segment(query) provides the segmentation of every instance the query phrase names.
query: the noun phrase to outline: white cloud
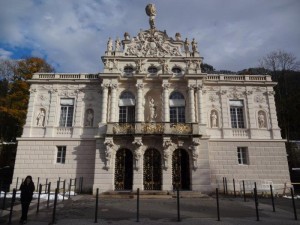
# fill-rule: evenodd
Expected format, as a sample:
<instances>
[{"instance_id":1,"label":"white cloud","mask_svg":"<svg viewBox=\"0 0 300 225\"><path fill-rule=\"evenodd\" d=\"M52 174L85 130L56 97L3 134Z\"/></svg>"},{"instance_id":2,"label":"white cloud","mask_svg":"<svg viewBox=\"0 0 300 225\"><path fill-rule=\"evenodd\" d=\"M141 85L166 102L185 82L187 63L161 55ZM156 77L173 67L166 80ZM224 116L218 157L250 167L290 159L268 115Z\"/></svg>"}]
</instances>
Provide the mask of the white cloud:
<instances>
[{"instance_id":1,"label":"white cloud","mask_svg":"<svg viewBox=\"0 0 300 225\"><path fill-rule=\"evenodd\" d=\"M4 50L5 49L0 48L0 59L10 59L11 55L12 55L12 52Z\"/></svg>"},{"instance_id":2,"label":"white cloud","mask_svg":"<svg viewBox=\"0 0 300 225\"><path fill-rule=\"evenodd\" d=\"M149 29L148 19L144 10L149 1L133 0L90 0L80 1L54 0L50 1L20 0L2 0L0 4L0 48L4 51L21 48L28 48L32 50L32 54L39 56L45 56L49 62L56 66L57 72L98 72L102 70L102 64L100 58L104 53L108 37L123 37L124 32L128 32L134 37L141 28ZM179 0L152 0L157 8L157 17L156 21L158 29L166 31L171 36L180 31L182 37L195 38L198 42L199 49L206 62L218 69L239 70L244 68L256 66L259 58L272 50L283 49L294 53L300 59L300 31L298 27L300 2L296 0L290 0L268 1L264 0L243 1L231 0L227 1L219 0L204 1L194 0L183 1Z\"/></svg>"}]
</instances>

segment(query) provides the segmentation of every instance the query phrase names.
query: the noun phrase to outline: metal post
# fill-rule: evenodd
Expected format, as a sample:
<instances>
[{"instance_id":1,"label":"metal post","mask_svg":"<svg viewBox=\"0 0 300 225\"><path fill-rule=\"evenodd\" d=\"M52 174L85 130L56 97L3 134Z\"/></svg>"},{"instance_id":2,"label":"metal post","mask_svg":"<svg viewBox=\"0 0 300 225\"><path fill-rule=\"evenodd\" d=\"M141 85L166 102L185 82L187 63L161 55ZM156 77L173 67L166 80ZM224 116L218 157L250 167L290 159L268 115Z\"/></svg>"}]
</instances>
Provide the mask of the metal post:
<instances>
[{"instance_id":1,"label":"metal post","mask_svg":"<svg viewBox=\"0 0 300 225\"><path fill-rule=\"evenodd\" d=\"M233 179L233 184L234 192L234 196L236 199L236 190L235 183L235 179Z\"/></svg>"},{"instance_id":2,"label":"metal post","mask_svg":"<svg viewBox=\"0 0 300 225\"><path fill-rule=\"evenodd\" d=\"M69 200L70 198L71 186L72 180L73 179L70 179L69 188Z\"/></svg>"},{"instance_id":3,"label":"metal post","mask_svg":"<svg viewBox=\"0 0 300 225\"><path fill-rule=\"evenodd\" d=\"M82 193L83 187L83 177L81 177L80 191L80 193Z\"/></svg>"},{"instance_id":4,"label":"metal post","mask_svg":"<svg viewBox=\"0 0 300 225\"><path fill-rule=\"evenodd\" d=\"M220 217L219 204L219 197L218 188L216 188L216 194L217 208L217 213L218 221L220 221Z\"/></svg>"},{"instance_id":5,"label":"metal post","mask_svg":"<svg viewBox=\"0 0 300 225\"><path fill-rule=\"evenodd\" d=\"M46 178L45 193L46 193L47 189L48 182L48 178Z\"/></svg>"},{"instance_id":6,"label":"metal post","mask_svg":"<svg viewBox=\"0 0 300 225\"><path fill-rule=\"evenodd\" d=\"M37 183L37 187L39 187L40 176L39 178L38 176Z\"/></svg>"},{"instance_id":7,"label":"metal post","mask_svg":"<svg viewBox=\"0 0 300 225\"><path fill-rule=\"evenodd\" d=\"M6 198L7 192L5 188L3 201L2 210L6 209L5 208L6 202Z\"/></svg>"},{"instance_id":8,"label":"metal post","mask_svg":"<svg viewBox=\"0 0 300 225\"><path fill-rule=\"evenodd\" d=\"M75 197L76 185L77 177L76 179L75 177L74 184L74 195Z\"/></svg>"},{"instance_id":9,"label":"metal post","mask_svg":"<svg viewBox=\"0 0 300 225\"><path fill-rule=\"evenodd\" d=\"M64 202L65 194L65 185L66 181L65 183L66 180L64 180L63 183L63 200Z\"/></svg>"},{"instance_id":10,"label":"metal post","mask_svg":"<svg viewBox=\"0 0 300 225\"><path fill-rule=\"evenodd\" d=\"M270 189L271 197L272 202L273 212L275 212L275 208L274 199L272 187L272 185L270 185Z\"/></svg>"},{"instance_id":11,"label":"metal post","mask_svg":"<svg viewBox=\"0 0 300 225\"><path fill-rule=\"evenodd\" d=\"M56 222L56 217L55 219L56 214L56 210L57 200L58 190L56 187L55 191L55 195L53 209L52 220L52 224L55 224Z\"/></svg>"},{"instance_id":12,"label":"metal post","mask_svg":"<svg viewBox=\"0 0 300 225\"><path fill-rule=\"evenodd\" d=\"M139 188L137 188L137 222L139 222Z\"/></svg>"},{"instance_id":13,"label":"metal post","mask_svg":"<svg viewBox=\"0 0 300 225\"><path fill-rule=\"evenodd\" d=\"M38 200L37 205L37 209L36 213L40 212L39 211L40 199L40 197L42 189L42 185L41 183L39 187Z\"/></svg>"},{"instance_id":14,"label":"metal post","mask_svg":"<svg viewBox=\"0 0 300 225\"><path fill-rule=\"evenodd\" d=\"M48 195L47 204L47 208L49 208L50 192L51 190L51 182L49 182L48 187Z\"/></svg>"},{"instance_id":15,"label":"metal post","mask_svg":"<svg viewBox=\"0 0 300 225\"><path fill-rule=\"evenodd\" d=\"M243 179L243 192L244 198L244 202L246 202L246 197L245 188L245 184Z\"/></svg>"},{"instance_id":16,"label":"metal post","mask_svg":"<svg viewBox=\"0 0 300 225\"><path fill-rule=\"evenodd\" d=\"M181 221L180 216L180 207L179 192L179 188L177 188L177 220L178 222Z\"/></svg>"},{"instance_id":17,"label":"metal post","mask_svg":"<svg viewBox=\"0 0 300 225\"><path fill-rule=\"evenodd\" d=\"M9 218L8 224L11 224L12 214L15 201L16 195L16 189L13 189L13 195L11 200L11 204Z\"/></svg>"},{"instance_id":18,"label":"metal post","mask_svg":"<svg viewBox=\"0 0 300 225\"><path fill-rule=\"evenodd\" d=\"M16 189L18 189L18 183L19 177L17 177L16 185Z\"/></svg>"},{"instance_id":19,"label":"metal post","mask_svg":"<svg viewBox=\"0 0 300 225\"><path fill-rule=\"evenodd\" d=\"M226 191L225 193L225 177L223 177L223 193L225 196Z\"/></svg>"},{"instance_id":20,"label":"metal post","mask_svg":"<svg viewBox=\"0 0 300 225\"><path fill-rule=\"evenodd\" d=\"M95 219L94 223L97 223L98 211L98 202L99 188L97 188L96 193L96 199L95 214Z\"/></svg>"},{"instance_id":21,"label":"metal post","mask_svg":"<svg viewBox=\"0 0 300 225\"><path fill-rule=\"evenodd\" d=\"M227 178L225 176L225 192L227 196L228 194L227 182Z\"/></svg>"},{"instance_id":22,"label":"metal post","mask_svg":"<svg viewBox=\"0 0 300 225\"><path fill-rule=\"evenodd\" d=\"M292 200L294 212L294 217L296 221L297 219L297 214L296 207L295 203L294 196L293 188L290 188L292 197Z\"/></svg>"},{"instance_id":23,"label":"metal post","mask_svg":"<svg viewBox=\"0 0 300 225\"><path fill-rule=\"evenodd\" d=\"M254 198L255 202L256 214L257 221L259 221L259 216L258 205L257 190L258 189L254 188Z\"/></svg>"}]
</instances>

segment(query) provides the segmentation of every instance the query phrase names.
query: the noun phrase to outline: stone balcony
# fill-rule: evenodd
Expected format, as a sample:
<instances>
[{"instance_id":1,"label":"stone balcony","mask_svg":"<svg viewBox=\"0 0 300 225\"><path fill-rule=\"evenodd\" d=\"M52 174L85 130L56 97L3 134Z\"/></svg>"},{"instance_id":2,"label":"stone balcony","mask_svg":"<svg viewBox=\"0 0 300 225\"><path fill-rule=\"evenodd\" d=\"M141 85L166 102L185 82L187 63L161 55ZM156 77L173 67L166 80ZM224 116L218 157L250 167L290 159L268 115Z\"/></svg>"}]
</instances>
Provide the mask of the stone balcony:
<instances>
[{"instance_id":1,"label":"stone balcony","mask_svg":"<svg viewBox=\"0 0 300 225\"><path fill-rule=\"evenodd\" d=\"M134 123L109 123L107 124L107 128L106 135L170 135L189 136L194 135L192 136L197 136L201 135L200 133L199 124L197 123L166 123L152 122L154 123L148 122L138 122Z\"/></svg>"}]
</instances>

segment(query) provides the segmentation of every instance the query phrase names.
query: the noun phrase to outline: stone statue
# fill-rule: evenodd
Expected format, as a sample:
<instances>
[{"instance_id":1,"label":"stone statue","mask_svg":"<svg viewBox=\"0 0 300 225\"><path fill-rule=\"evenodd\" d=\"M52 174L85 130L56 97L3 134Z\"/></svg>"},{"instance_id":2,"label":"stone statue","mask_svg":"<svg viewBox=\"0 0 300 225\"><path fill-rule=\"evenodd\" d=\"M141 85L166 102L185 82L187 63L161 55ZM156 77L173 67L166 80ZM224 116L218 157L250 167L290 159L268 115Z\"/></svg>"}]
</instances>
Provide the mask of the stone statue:
<instances>
[{"instance_id":1,"label":"stone statue","mask_svg":"<svg viewBox=\"0 0 300 225\"><path fill-rule=\"evenodd\" d=\"M180 33L176 33L175 36L175 40L177 41L181 41L181 34Z\"/></svg>"},{"instance_id":2,"label":"stone statue","mask_svg":"<svg viewBox=\"0 0 300 225\"><path fill-rule=\"evenodd\" d=\"M162 68L163 75L164 74L169 74L169 68L168 64L170 60L168 60L162 59L164 60L160 60L159 62Z\"/></svg>"},{"instance_id":3,"label":"stone statue","mask_svg":"<svg viewBox=\"0 0 300 225\"><path fill-rule=\"evenodd\" d=\"M124 39L126 40L130 40L130 36L128 32L125 32L124 35Z\"/></svg>"},{"instance_id":4,"label":"stone statue","mask_svg":"<svg viewBox=\"0 0 300 225\"><path fill-rule=\"evenodd\" d=\"M115 150L114 151L114 146L115 146L113 142L113 140L105 140L104 143L105 147L106 145L105 154L106 164L106 168L109 169L111 164L112 158L113 155Z\"/></svg>"},{"instance_id":5,"label":"stone statue","mask_svg":"<svg viewBox=\"0 0 300 225\"><path fill-rule=\"evenodd\" d=\"M88 109L87 111L86 122L86 126L91 127L93 126L93 119L94 115L93 114L93 110L92 109Z\"/></svg>"},{"instance_id":6,"label":"stone statue","mask_svg":"<svg viewBox=\"0 0 300 225\"><path fill-rule=\"evenodd\" d=\"M155 120L157 116L156 111L156 106L153 98L151 97L150 96L149 103L149 121L151 122L155 122Z\"/></svg>"},{"instance_id":7,"label":"stone statue","mask_svg":"<svg viewBox=\"0 0 300 225\"><path fill-rule=\"evenodd\" d=\"M148 4L145 9L146 11L146 13L149 17L149 21L150 27L151 29L155 29L155 23L156 9L154 4Z\"/></svg>"},{"instance_id":8,"label":"stone statue","mask_svg":"<svg viewBox=\"0 0 300 225\"><path fill-rule=\"evenodd\" d=\"M213 111L211 115L211 127L213 128L218 127L217 124L217 114Z\"/></svg>"},{"instance_id":9,"label":"stone statue","mask_svg":"<svg viewBox=\"0 0 300 225\"><path fill-rule=\"evenodd\" d=\"M44 109L40 109L39 115L38 113L36 120L37 120L37 126L42 127L44 126L45 114L45 113Z\"/></svg>"},{"instance_id":10,"label":"stone statue","mask_svg":"<svg viewBox=\"0 0 300 225\"><path fill-rule=\"evenodd\" d=\"M193 37L192 43L191 41L192 49L193 54L198 52L197 47L198 49L197 44L197 43Z\"/></svg>"},{"instance_id":11,"label":"stone statue","mask_svg":"<svg viewBox=\"0 0 300 225\"><path fill-rule=\"evenodd\" d=\"M189 51L189 47L190 43L186 37L184 44L184 49L187 54Z\"/></svg>"},{"instance_id":12,"label":"stone statue","mask_svg":"<svg viewBox=\"0 0 300 225\"><path fill-rule=\"evenodd\" d=\"M113 42L110 36L109 39L107 43L107 51L113 51Z\"/></svg>"},{"instance_id":13,"label":"stone statue","mask_svg":"<svg viewBox=\"0 0 300 225\"><path fill-rule=\"evenodd\" d=\"M259 129L260 128L265 128L265 117L263 113L261 112L260 111L258 118Z\"/></svg>"},{"instance_id":14,"label":"stone statue","mask_svg":"<svg viewBox=\"0 0 300 225\"><path fill-rule=\"evenodd\" d=\"M119 38L117 38L115 42L115 51L120 51L121 49L121 42Z\"/></svg>"}]
</instances>

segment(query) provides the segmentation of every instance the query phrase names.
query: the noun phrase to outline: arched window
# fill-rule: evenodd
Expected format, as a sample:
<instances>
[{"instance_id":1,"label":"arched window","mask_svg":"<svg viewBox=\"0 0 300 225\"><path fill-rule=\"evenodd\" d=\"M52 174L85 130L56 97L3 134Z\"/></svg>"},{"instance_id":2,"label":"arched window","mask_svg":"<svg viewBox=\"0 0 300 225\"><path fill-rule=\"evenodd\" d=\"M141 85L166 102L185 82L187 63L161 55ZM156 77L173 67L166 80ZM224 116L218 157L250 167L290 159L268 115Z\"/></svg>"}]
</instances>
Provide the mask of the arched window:
<instances>
[{"instance_id":1,"label":"arched window","mask_svg":"<svg viewBox=\"0 0 300 225\"><path fill-rule=\"evenodd\" d=\"M134 122L135 120L135 99L134 95L130 92L125 91L121 93L119 100L119 122Z\"/></svg>"},{"instance_id":2,"label":"arched window","mask_svg":"<svg viewBox=\"0 0 300 225\"><path fill-rule=\"evenodd\" d=\"M170 96L170 122L173 123L185 123L185 100L183 95L179 92L173 92Z\"/></svg>"}]
</instances>

